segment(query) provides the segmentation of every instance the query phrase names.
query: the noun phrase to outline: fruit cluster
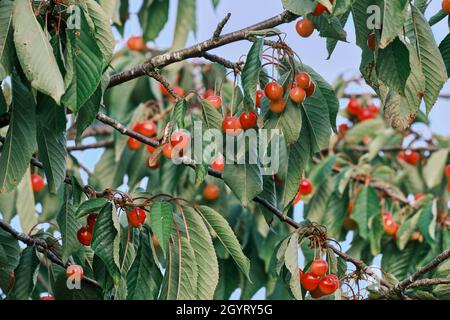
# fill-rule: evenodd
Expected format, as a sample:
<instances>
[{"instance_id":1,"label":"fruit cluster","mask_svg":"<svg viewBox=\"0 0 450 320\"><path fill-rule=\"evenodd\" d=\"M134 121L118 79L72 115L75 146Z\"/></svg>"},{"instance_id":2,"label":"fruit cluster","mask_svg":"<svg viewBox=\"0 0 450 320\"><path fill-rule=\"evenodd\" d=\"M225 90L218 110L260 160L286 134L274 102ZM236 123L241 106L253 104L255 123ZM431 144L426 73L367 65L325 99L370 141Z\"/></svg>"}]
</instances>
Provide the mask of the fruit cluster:
<instances>
[{"instance_id":1,"label":"fruit cluster","mask_svg":"<svg viewBox=\"0 0 450 320\"><path fill-rule=\"evenodd\" d=\"M372 102L367 103L366 105L363 105L359 99L353 96L349 101L346 109L347 113L353 121L360 122L372 119L379 115L379 109L377 105Z\"/></svg>"},{"instance_id":2,"label":"fruit cluster","mask_svg":"<svg viewBox=\"0 0 450 320\"><path fill-rule=\"evenodd\" d=\"M403 150L405 151L401 151L398 155L398 159L403 161L411 165L416 166L419 162L421 158L421 156L419 152L410 150Z\"/></svg>"},{"instance_id":3,"label":"fruit cluster","mask_svg":"<svg viewBox=\"0 0 450 320\"><path fill-rule=\"evenodd\" d=\"M317 259L312 262L308 272L304 273L299 268L299 276L303 289L310 292L311 298L318 299L324 296L329 295L333 293L340 288L339 278L333 274L327 274L329 268L328 264L325 260L321 259Z\"/></svg>"}]
</instances>

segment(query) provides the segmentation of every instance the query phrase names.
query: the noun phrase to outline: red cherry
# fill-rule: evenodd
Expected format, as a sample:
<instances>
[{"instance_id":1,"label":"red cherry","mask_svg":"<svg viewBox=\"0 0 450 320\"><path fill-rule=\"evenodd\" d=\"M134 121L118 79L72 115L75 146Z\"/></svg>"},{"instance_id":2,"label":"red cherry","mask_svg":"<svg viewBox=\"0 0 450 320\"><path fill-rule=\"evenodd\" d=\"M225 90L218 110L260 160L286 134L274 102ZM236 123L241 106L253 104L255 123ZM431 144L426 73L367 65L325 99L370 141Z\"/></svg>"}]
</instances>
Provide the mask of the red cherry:
<instances>
[{"instance_id":1,"label":"red cherry","mask_svg":"<svg viewBox=\"0 0 450 320\"><path fill-rule=\"evenodd\" d=\"M83 278L84 274L83 268L79 265L75 265L75 264L67 267L66 272L66 276L69 278L75 275L79 275L81 280Z\"/></svg>"},{"instance_id":2,"label":"red cherry","mask_svg":"<svg viewBox=\"0 0 450 320\"><path fill-rule=\"evenodd\" d=\"M231 136L237 136L242 130L242 128L240 120L236 117L232 116L225 117L222 123L222 128L225 133Z\"/></svg>"},{"instance_id":3,"label":"red cherry","mask_svg":"<svg viewBox=\"0 0 450 320\"><path fill-rule=\"evenodd\" d=\"M209 201L213 201L215 200L219 197L220 191L219 187L216 185L211 183L211 184L206 185L206 186L203 191L203 195L205 199Z\"/></svg>"},{"instance_id":4,"label":"red cherry","mask_svg":"<svg viewBox=\"0 0 450 320\"><path fill-rule=\"evenodd\" d=\"M127 141L127 145L130 150L136 151L140 149L141 143L139 140L129 137Z\"/></svg>"},{"instance_id":5,"label":"red cherry","mask_svg":"<svg viewBox=\"0 0 450 320\"><path fill-rule=\"evenodd\" d=\"M306 38L312 35L315 27L313 21L312 21L308 19L302 19L296 22L296 30L298 34L302 37Z\"/></svg>"},{"instance_id":6,"label":"red cherry","mask_svg":"<svg viewBox=\"0 0 450 320\"><path fill-rule=\"evenodd\" d=\"M206 98L215 109L220 109L220 108L222 104L222 100L220 96L213 95Z\"/></svg>"},{"instance_id":7,"label":"red cherry","mask_svg":"<svg viewBox=\"0 0 450 320\"><path fill-rule=\"evenodd\" d=\"M376 38L375 33L372 33L368 36L367 45L372 52L374 52L376 49Z\"/></svg>"},{"instance_id":8,"label":"red cherry","mask_svg":"<svg viewBox=\"0 0 450 320\"><path fill-rule=\"evenodd\" d=\"M443 0L442 3L442 10L448 14L450 14L450 0Z\"/></svg>"},{"instance_id":9,"label":"red cherry","mask_svg":"<svg viewBox=\"0 0 450 320\"><path fill-rule=\"evenodd\" d=\"M282 86L277 83L277 82L274 81L267 84L264 91L267 98L273 101L277 101L283 98L283 95L284 91Z\"/></svg>"},{"instance_id":10,"label":"red cherry","mask_svg":"<svg viewBox=\"0 0 450 320\"><path fill-rule=\"evenodd\" d=\"M98 217L98 214L94 213L90 213L87 218L87 226L91 231L93 230Z\"/></svg>"},{"instance_id":11,"label":"red cherry","mask_svg":"<svg viewBox=\"0 0 450 320\"><path fill-rule=\"evenodd\" d=\"M186 133L182 131L176 131L172 133L170 141L172 147L177 147L177 149L182 150L184 150L188 148L190 144L190 136Z\"/></svg>"},{"instance_id":12,"label":"red cherry","mask_svg":"<svg viewBox=\"0 0 450 320\"><path fill-rule=\"evenodd\" d=\"M328 295L334 293L336 290L336 280L335 278L328 275L322 278L319 283L319 289L324 295Z\"/></svg>"},{"instance_id":13,"label":"red cherry","mask_svg":"<svg viewBox=\"0 0 450 320\"><path fill-rule=\"evenodd\" d=\"M256 95L256 107L260 108L261 106L262 99L265 95L264 91L262 90L257 90Z\"/></svg>"},{"instance_id":14,"label":"red cherry","mask_svg":"<svg viewBox=\"0 0 450 320\"><path fill-rule=\"evenodd\" d=\"M269 107L270 110L275 113L279 113L283 112L286 106L286 101L283 99L279 99L281 100L272 101L270 102Z\"/></svg>"},{"instance_id":15,"label":"red cherry","mask_svg":"<svg viewBox=\"0 0 450 320\"><path fill-rule=\"evenodd\" d=\"M172 157L172 151L173 149L171 144L169 143L167 143L163 146L162 151L163 155L168 159L171 159Z\"/></svg>"},{"instance_id":16,"label":"red cherry","mask_svg":"<svg viewBox=\"0 0 450 320\"><path fill-rule=\"evenodd\" d=\"M338 130L339 134L343 136L346 134L349 129L349 126L348 125L344 123L344 124L339 125Z\"/></svg>"},{"instance_id":17,"label":"red cherry","mask_svg":"<svg viewBox=\"0 0 450 320\"><path fill-rule=\"evenodd\" d=\"M139 51L137 52L145 51L148 49L147 45L146 45L142 36L133 36L128 39L127 44L128 49L132 51Z\"/></svg>"},{"instance_id":18,"label":"red cherry","mask_svg":"<svg viewBox=\"0 0 450 320\"><path fill-rule=\"evenodd\" d=\"M335 284L335 290L339 289L340 285L340 282L338 276L334 274L331 274L327 276L329 277L329 278L334 280Z\"/></svg>"},{"instance_id":19,"label":"red cherry","mask_svg":"<svg viewBox=\"0 0 450 320\"><path fill-rule=\"evenodd\" d=\"M93 235L91 230L86 226L81 228L80 228L77 233L77 237L79 242L83 245L85 246L89 246L92 240Z\"/></svg>"},{"instance_id":20,"label":"red cherry","mask_svg":"<svg viewBox=\"0 0 450 320\"><path fill-rule=\"evenodd\" d=\"M244 130L251 129L249 128L253 128L256 126L258 117L256 113L253 111L248 112L250 113L246 113L245 111L240 115L239 119L241 126Z\"/></svg>"},{"instance_id":21,"label":"red cherry","mask_svg":"<svg viewBox=\"0 0 450 320\"><path fill-rule=\"evenodd\" d=\"M394 238L396 238L396 235L399 228L398 224L395 222L390 213L385 213L383 217L384 231L384 233L393 237Z\"/></svg>"},{"instance_id":22,"label":"red cherry","mask_svg":"<svg viewBox=\"0 0 450 320\"><path fill-rule=\"evenodd\" d=\"M211 167L212 169L219 172L223 172L224 170L225 164L224 157L221 155L220 155L212 162Z\"/></svg>"},{"instance_id":23,"label":"red cherry","mask_svg":"<svg viewBox=\"0 0 450 320\"><path fill-rule=\"evenodd\" d=\"M422 198L425 194L426 193L419 193L415 195L414 198L416 201Z\"/></svg>"},{"instance_id":24,"label":"red cherry","mask_svg":"<svg viewBox=\"0 0 450 320\"><path fill-rule=\"evenodd\" d=\"M155 123L152 121L148 120L146 121L138 122L135 126L133 130L147 137L151 137L156 135L157 133L157 127Z\"/></svg>"},{"instance_id":25,"label":"red cherry","mask_svg":"<svg viewBox=\"0 0 450 320\"><path fill-rule=\"evenodd\" d=\"M293 204L294 205L298 204L301 200L301 197L302 195L299 191L294 199Z\"/></svg>"},{"instance_id":26,"label":"red cherry","mask_svg":"<svg viewBox=\"0 0 450 320\"><path fill-rule=\"evenodd\" d=\"M44 301L51 300L57 300L52 296L49 295L47 296L40 297L39 301L40 300Z\"/></svg>"},{"instance_id":27,"label":"red cherry","mask_svg":"<svg viewBox=\"0 0 450 320\"><path fill-rule=\"evenodd\" d=\"M320 277L324 276L326 273L328 269L328 264L325 260L321 259L317 259L313 261L310 267L310 272Z\"/></svg>"},{"instance_id":28,"label":"red cherry","mask_svg":"<svg viewBox=\"0 0 450 320\"><path fill-rule=\"evenodd\" d=\"M308 89L305 90L306 92L307 97L309 97L313 95L314 95L316 89L316 85L313 80L312 82L311 80L311 84Z\"/></svg>"},{"instance_id":29,"label":"red cherry","mask_svg":"<svg viewBox=\"0 0 450 320\"><path fill-rule=\"evenodd\" d=\"M307 272L302 275L301 282L304 289L308 291L314 291L318 286L320 281L320 277L316 275L311 272Z\"/></svg>"},{"instance_id":30,"label":"red cherry","mask_svg":"<svg viewBox=\"0 0 450 320\"><path fill-rule=\"evenodd\" d=\"M209 90L206 90L203 96L204 99L209 99L207 98L214 95L214 91L211 89L207 89Z\"/></svg>"},{"instance_id":31,"label":"red cherry","mask_svg":"<svg viewBox=\"0 0 450 320\"><path fill-rule=\"evenodd\" d=\"M376 104L372 103L370 104L369 104L368 108L372 113L374 115L378 115L379 111L379 107Z\"/></svg>"},{"instance_id":32,"label":"red cherry","mask_svg":"<svg viewBox=\"0 0 450 320\"><path fill-rule=\"evenodd\" d=\"M178 86L175 86L171 89L173 89L173 91L177 96L182 97L184 96L184 89ZM172 95L171 98L173 99Z\"/></svg>"},{"instance_id":33,"label":"red cherry","mask_svg":"<svg viewBox=\"0 0 450 320\"><path fill-rule=\"evenodd\" d=\"M347 111L349 114L353 116L357 116L360 112L362 108L358 98L351 98L348 103L347 107Z\"/></svg>"},{"instance_id":34,"label":"red cherry","mask_svg":"<svg viewBox=\"0 0 450 320\"><path fill-rule=\"evenodd\" d=\"M153 153L156 149L156 148L150 145L147 145L146 148L149 153Z\"/></svg>"},{"instance_id":35,"label":"red cherry","mask_svg":"<svg viewBox=\"0 0 450 320\"><path fill-rule=\"evenodd\" d=\"M326 11L330 14L329 10L323 5L320 3L318 3L315 9L315 11L311 14L314 16L319 16L323 14ZM334 0L330 0L330 3L333 4L334 2Z\"/></svg>"},{"instance_id":36,"label":"red cherry","mask_svg":"<svg viewBox=\"0 0 450 320\"><path fill-rule=\"evenodd\" d=\"M315 299L318 299L324 296L324 294L320 289L318 286L316 289L310 292L311 297Z\"/></svg>"},{"instance_id":37,"label":"red cherry","mask_svg":"<svg viewBox=\"0 0 450 320\"><path fill-rule=\"evenodd\" d=\"M300 183L299 190L299 192L303 195L307 195L311 194L313 190L313 186L310 180L306 178L303 178Z\"/></svg>"},{"instance_id":38,"label":"red cherry","mask_svg":"<svg viewBox=\"0 0 450 320\"><path fill-rule=\"evenodd\" d=\"M33 192L38 193L44 188L45 183L43 178L38 174L32 174L31 177L31 181Z\"/></svg>"},{"instance_id":39,"label":"red cherry","mask_svg":"<svg viewBox=\"0 0 450 320\"><path fill-rule=\"evenodd\" d=\"M134 208L136 209L132 209L128 214L128 220L132 227L135 228L139 228L145 223L146 217L146 211L141 208Z\"/></svg>"},{"instance_id":40,"label":"red cherry","mask_svg":"<svg viewBox=\"0 0 450 320\"><path fill-rule=\"evenodd\" d=\"M358 120L362 122L368 120L373 119L373 115L369 108L365 108L363 109L361 109L359 113L357 115Z\"/></svg>"},{"instance_id":41,"label":"red cherry","mask_svg":"<svg viewBox=\"0 0 450 320\"><path fill-rule=\"evenodd\" d=\"M450 164L446 166L445 170L445 174L447 178L450 178Z\"/></svg>"},{"instance_id":42,"label":"red cherry","mask_svg":"<svg viewBox=\"0 0 450 320\"><path fill-rule=\"evenodd\" d=\"M305 101L306 97L306 91L303 89L299 87L294 87L290 92L290 99L297 104L303 103Z\"/></svg>"},{"instance_id":43,"label":"red cherry","mask_svg":"<svg viewBox=\"0 0 450 320\"><path fill-rule=\"evenodd\" d=\"M304 72L300 72L296 77L296 81L299 87L306 90L307 89L311 86L312 80L311 76L308 73Z\"/></svg>"},{"instance_id":44,"label":"red cherry","mask_svg":"<svg viewBox=\"0 0 450 320\"><path fill-rule=\"evenodd\" d=\"M419 153L415 151L409 150L405 150L407 151L401 151L399 155L399 158L413 166L417 165L419 162L421 157Z\"/></svg>"}]
</instances>

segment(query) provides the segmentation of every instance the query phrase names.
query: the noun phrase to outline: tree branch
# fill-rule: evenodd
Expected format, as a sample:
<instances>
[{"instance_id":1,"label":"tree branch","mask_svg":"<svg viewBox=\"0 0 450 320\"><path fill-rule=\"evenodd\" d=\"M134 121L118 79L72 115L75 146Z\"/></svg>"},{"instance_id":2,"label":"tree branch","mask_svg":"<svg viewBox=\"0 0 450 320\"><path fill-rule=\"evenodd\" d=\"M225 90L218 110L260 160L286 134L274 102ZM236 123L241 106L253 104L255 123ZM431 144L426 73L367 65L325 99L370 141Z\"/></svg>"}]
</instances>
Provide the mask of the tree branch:
<instances>
[{"instance_id":1,"label":"tree branch","mask_svg":"<svg viewBox=\"0 0 450 320\"><path fill-rule=\"evenodd\" d=\"M223 30L223 29L231 17L231 13L228 13L219 23L213 35L213 40L217 40L219 39L221 34Z\"/></svg>"},{"instance_id":2,"label":"tree branch","mask_svg":"<svg viewBox=\"0 0 450 320\"><path fill-rule=\"evenodd\" d=\"M431 286L433 286L445 284L450 284L450 278L436 278L432 279L427 279L417 280L412 283L407 287L408 289L413 288Z\"/></svg>"}]
</instances>

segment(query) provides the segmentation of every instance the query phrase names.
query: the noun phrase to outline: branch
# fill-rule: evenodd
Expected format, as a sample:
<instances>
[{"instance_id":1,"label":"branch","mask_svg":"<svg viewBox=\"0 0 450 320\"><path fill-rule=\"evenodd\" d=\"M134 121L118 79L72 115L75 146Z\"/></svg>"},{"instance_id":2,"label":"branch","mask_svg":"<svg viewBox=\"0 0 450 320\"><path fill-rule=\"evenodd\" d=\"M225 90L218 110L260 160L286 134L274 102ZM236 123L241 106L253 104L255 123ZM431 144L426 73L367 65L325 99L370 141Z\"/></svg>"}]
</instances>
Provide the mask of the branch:
<instances>
[{"instance_id":1,"label":"branch","mask_svg":"<svg viewBox=\"0 0 450 320\"><path fill-rule=\"evenodd\" d=\"M68 152L77 151L83 151L91 149L104 148L108 148L113 146L114 142L114 140L112 139L107 139L95 143L83 145L74 146L70 146L66 148Z\"/></svg>"},{"instance_id":2,"label":"branch","mask_svg":"<svg viewBox=\"0 0 450 320\"><path fill-rule=\"evenodd\" d=\"M223 30L223 29L231 17L231 13L228 13L219 23L213 35L213 40L217 40L219 39L221 34Z\"/></svg>"},{"instance_id":3,"label":"branch","mask_svg":"<svg viewBox=\"0 0 450 320\"><path fill-rule=\"evenodd\" d=\"M204 58L213 62L219 63L227 68L231 69L236 73L240 73L242 70L242 65L245 63L241 62L234 63L228 60L223 58L216 55L205 52L203 55Z\"/></svg>"},{"instance_id":4,"label":"branch","mask_svg":"<svg viewBox=\"0 0 450 320\"><path fill-rule=\"evenodd\" d=\"M427 279L417 280L412 283L407 287L408 289L413 288L429 286L433 286L445 284L450 284L450 278L436 278L432 279Z\"/></svg>"}]
</instances>

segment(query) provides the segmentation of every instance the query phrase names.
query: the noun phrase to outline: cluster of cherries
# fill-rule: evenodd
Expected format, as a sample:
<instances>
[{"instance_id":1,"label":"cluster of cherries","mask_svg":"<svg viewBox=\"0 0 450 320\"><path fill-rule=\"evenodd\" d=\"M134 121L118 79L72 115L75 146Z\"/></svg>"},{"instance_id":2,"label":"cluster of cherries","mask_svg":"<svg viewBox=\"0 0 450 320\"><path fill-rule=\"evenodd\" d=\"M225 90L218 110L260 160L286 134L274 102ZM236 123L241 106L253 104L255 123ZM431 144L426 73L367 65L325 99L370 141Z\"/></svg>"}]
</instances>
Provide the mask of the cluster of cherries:
<instances>
[{"instance_id":1,"label":"cluster of cherries","mask_svg":"<svg viewBox=\"0 0 450 320\"><path fill-rule=\"evenodd\" d=\"M39 175L39 174L35 173L31 175L31 183L33 192L38 193L42 191L45 185L44 179Z\"/></svg>"},{"instance_id":2,"label":"cluster of cherries","mask_svg":"<svg viewBox=\"0 0 450 320\"><path fill-rule=\"evenodd\" d=\"M307 38L313 34L315 27L315 26L312 20L305 18L298 21L297 20L296 26L296 30L299 35L305 38ZM320 16L326 11L330 15L330 11L323 5L319 3L312 14L314 16ZM335 0L330 0L331 4L333 4Z\"/></svg>"},{"instance_id":3,"label":"cluster of cherries","mask_svg":"<svg viewBox=\"0 0 450 320\"><path fill-rule=\"evenodd\" d=\"M312 262L308 272L304 273L299 268L299 276L303 289L310 292L312 298L318 299L324 296L329 295L335 292L340 286L339 279L336 275L332 274L327 275L328 269L328 264L325 260L321 259L317 259Z\"/></svg>"},{"instance_id":4,"label":"cluster of cherries","mask_svg":"<svg viewBox=\"0 0 450 320\"><path fill-rule=\"evenodd\" d=\"M348 102L346 110L349 115L352 119L356 119L361 122L375 118L379 113L379 109L377 105L372 102L368 104L365 106L363 106L358 98L354 97L352 97Z\"/></svg>"},{"instance_id":5,"label":"cluster of cherries","mask_svg":"<svg viewBox=\"0 0 450 320\"><path fill-rule=\"evenodd\" d=\"M421 158L421 156L419 152L410 150L402 150L398 155L398 159L399 159L411 165L416 166L419 162Z\"/></svg>"},{"instance_id":6,"label":"cluster of cherries","mask_svg":"<svg viewBox=\"0 0 450 320\"><path fill-rule=\"evenodd\" d=\"M87 218L87 221L86 226L84 226L79 229L77 233L77 238L80 243L85 246L89 246L91 243L93 236L93 232L95 224L97 220L98 214L96 213L90 213Z\"/></svg>"},{"instance_id":7,"label":"cluster of cherries","mask_svg":"<svg viewBox=\"0 0 450 320\"><path fill-rule=\"evenodd\" d=\"M299 203L301 199L302 196L307 196L311 194L314 189L314 187L310 180L306 178L303 178L300 183L299 186L299 190L294 200L293 204L295 205Z\"/></svg>"}]
</instances>

